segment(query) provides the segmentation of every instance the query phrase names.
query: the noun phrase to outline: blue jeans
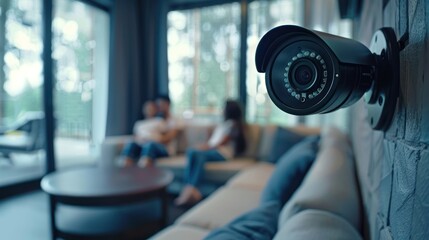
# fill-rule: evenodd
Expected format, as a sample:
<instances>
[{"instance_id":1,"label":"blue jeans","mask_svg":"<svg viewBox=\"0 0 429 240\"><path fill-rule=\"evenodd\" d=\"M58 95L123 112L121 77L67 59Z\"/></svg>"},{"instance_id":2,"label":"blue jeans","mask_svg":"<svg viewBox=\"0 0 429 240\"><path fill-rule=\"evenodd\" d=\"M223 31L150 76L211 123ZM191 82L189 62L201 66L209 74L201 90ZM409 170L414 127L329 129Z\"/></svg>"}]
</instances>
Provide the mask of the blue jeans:
<instances>
[{"instance_id":1,"label":"blue jeans","mask_svg":"<svg viewBox=\"0 0 429 240\"><path fill-rule=\"evenodd\" d=\"M206 162L212 162L223 161L227 160L215 149L206 150L188 149L187 154L187 164L185 170L185 180L186 184L193 186L197 186L201 179L204 173L204 167Z\"/></svg>"},{"instance_id":2,"label":"blue jeans","mask_svg":"<svg viewBox=\"0 0 429 240\"><path fill-rule=\"evenodd\" d=\"M140 157L148 157L154 160L161 157L168 157L168 153L166 148L163 144L155 142L149 142L141 145L134 142L131 142L126 145L125 146L123 150L121 155L124 156L128 157L134 160L134 161L138 161Z\"/></svg>"}]
</instances>

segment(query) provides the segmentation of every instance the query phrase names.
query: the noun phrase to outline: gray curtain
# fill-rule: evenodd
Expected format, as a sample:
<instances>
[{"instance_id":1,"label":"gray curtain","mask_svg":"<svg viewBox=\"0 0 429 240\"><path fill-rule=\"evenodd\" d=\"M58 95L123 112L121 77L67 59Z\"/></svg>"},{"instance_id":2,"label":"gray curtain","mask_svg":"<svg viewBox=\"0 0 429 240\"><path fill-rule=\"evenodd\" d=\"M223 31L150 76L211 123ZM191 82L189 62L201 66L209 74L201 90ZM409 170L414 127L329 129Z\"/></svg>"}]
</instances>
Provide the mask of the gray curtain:
<instances>
[{"instance_id":1,"label":"gray curtain","mask_svg":"<svg viewBox=\"0 0 429 240\"><path fill-rule=\"evenodd\" d=\"M141 108L142 104L147 100L154 97L159 91L159 88L166 89L166 78L167 58L165 50L160 50L166 36L160 32L165 32L166 26L164 18L166 11L162 12L161 1L143 0L115 0L113 5L111 40L112 39L109 87L109 93L106 136L126 134L131 133L134 122L142 117Z\"/></svg>"}]
</instances>

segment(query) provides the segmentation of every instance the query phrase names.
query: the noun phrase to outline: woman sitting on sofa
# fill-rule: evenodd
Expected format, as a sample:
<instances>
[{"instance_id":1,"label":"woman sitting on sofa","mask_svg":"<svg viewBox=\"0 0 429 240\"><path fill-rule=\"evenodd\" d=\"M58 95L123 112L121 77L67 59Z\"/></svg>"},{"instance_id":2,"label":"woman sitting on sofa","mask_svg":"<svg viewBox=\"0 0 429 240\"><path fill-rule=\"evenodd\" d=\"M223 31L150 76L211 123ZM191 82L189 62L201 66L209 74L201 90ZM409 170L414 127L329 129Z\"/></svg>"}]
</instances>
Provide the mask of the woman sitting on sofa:
<instances>
[{"instance_id":1,"label":"woman sitting on sofa","mask_svg":"<svg viewBox=\"0 0 429 240\"><path fill-rule=\"evenodd\" d=\"M244 126L242 110L239 103L231 100L227 100L224 109L224 121L217 125L207 142L194 148L189 149L187 152L187 163L185 171L185 181L186 185L179 196L175 201L175 205L185 205L198 202L203 197L197 187L204 171L204 166L206 162L225 161L243 152L245 148Z\"/></svg>"}]
</instances>

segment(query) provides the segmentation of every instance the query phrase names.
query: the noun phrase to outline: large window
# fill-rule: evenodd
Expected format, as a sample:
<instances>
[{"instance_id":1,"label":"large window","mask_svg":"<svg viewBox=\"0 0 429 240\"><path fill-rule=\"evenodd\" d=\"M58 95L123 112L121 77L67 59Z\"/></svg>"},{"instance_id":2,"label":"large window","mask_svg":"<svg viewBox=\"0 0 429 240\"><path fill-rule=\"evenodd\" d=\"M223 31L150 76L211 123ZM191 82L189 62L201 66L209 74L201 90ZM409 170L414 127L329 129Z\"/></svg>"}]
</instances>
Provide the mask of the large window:
<instances>
[{"instance_id":1,"label":"large window","mask_svg":"<svg viewBox=\"0 0 429 240\"><path fill-rule=\"evenodd\" d=\"M54 99L47 99L54 102L55 136L55 152L58 167L94 163L95 155L94 146L100 143L104 135L107 109L107 94L109 31L109 14L80 1L66 0L53 0L54 16L52 22L52 57L54 61L53 77L54 75L53 91ZM0 0L0 187L24 181L37 179L45 173L46 169L45 148L46 150L44 122L43 93L44 75L42 55L44 47L42 37L42 0ZM9 151L15 142L21 151ZM29 145L24 149L23 144Z\"/></svg>"},{"instance_id":2,"label":"large window","mask_svg":"<svg viewBox=\"0 0 429 240\"><path fill-rule=\"evenodd\" d=\"M52 24L53 38L54 80L54 99L56 128L55 149L58 168L71 165L93 163L94 142L98 144L104 134L107 106L107 88L109 32L108 33L109 22L108 13L78 1L68 0L55 0L54 18Z\"/></svg>"},{"instance_id":3,"label":"large window","mask_svg":"<svg viewBox=\"0 0 429 240\"><path fill-rule=\"evenodd\" d=\"M1 125L5 126L12 125L28 111L40 111L42 108L42 100L41 91L43 83L42 66L43 66L41 57L43 46L41 36L41 1L27 0L0 0L0 68L0 113Z\"/></svg>"},{"instance_id":4,"label":"large window","mask_svg":"<svg viewBox=\"0 0 429 240\"><path fill-rule=\"evenodd\" d=\"M196 115L211 116L218 113L224 99L228 97L238 97L239 73L239 68L245 68L246 76L246 96L239 97L246 97L246 118L248 122L265 124L270 123L285 125L291 125L301 122L319 126L325 123L332 123L342 127L346 126L347 111L340 111L330 114L299 117L284 113L273 104L268 95L264 75L257 72L255 65L255 51L260 38L269 30L280 25L292 24L347 37L351 37L351 21L339 19L337 0L274 0L268 1L256 0L249 1L248 5L241 0L236 3L169 12L168 17L168 61L169 89L173 102L173 107L176 114L182 114L186 117ZM241 38L246 38L247 50L246 66L239 66L240 58L239 43ZM247 35L240 36L240 19L242 14L246 14L248 18Z\"/></svg>"},{"instance_id":5,"label":"large window","mask_svg":"<svg viewBox=\"0 0 429 240\"><path fill-rule=\"evenodd\" d=\"M0 0L0 187L39 178L45 171L43 136L44 130L42 126L43 116L42 108L43 97L42 93L43 81L43 70L42 53L43 49L42 32L42 0Z\"/></svg>"},{"instance_id":6,"label":"large window","mask_svg":"<svg viewBox=\"0 0 429 240\"><path fill-rule=\"evenodd\" d=\"M239 45L240 39L239 31L240 27L240 3L233 3L209 7L200 8L189 10L171 11L168 15L168 61L169 89L173 104L173 111L177 114L183 114L187 117L195 115L202 116L209 116L218 115L226 98L238 98Z\"/></svg>"}]
</instances>

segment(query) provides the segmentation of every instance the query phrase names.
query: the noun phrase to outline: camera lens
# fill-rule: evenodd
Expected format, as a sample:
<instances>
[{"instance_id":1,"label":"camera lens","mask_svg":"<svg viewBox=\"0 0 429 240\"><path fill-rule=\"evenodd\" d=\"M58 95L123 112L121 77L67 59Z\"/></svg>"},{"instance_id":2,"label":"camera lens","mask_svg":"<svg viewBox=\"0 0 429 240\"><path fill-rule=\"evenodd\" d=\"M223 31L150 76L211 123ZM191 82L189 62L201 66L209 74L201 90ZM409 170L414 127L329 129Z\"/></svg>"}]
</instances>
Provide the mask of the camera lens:
<instances>
[{"instance_id":1,"label":"camera lens","mask_svg":"<svg viewBox=\"0 0 429 240\"><path fill-rule=\"evenodd\" d=\"M291 75L290 79L292 84L293 84L295 89L302 91L307 90L312 87L315 82L317 78L317 70L315 66L310 60L304 59L291 66L291 72L290 70Z\"/></svg>"},{"instance_id":2,"label":"camera lens","mask_svg":"<svg viewBox=\"0 0 429 240\"><path fill-rule=\"evenodd\" d=\"M298 84L303 85L307 85L312 80L313 76L313 75L310 68L307 66L300 66L296 68L295 75L295 80Z\"/></svg>"}]
</instances>

